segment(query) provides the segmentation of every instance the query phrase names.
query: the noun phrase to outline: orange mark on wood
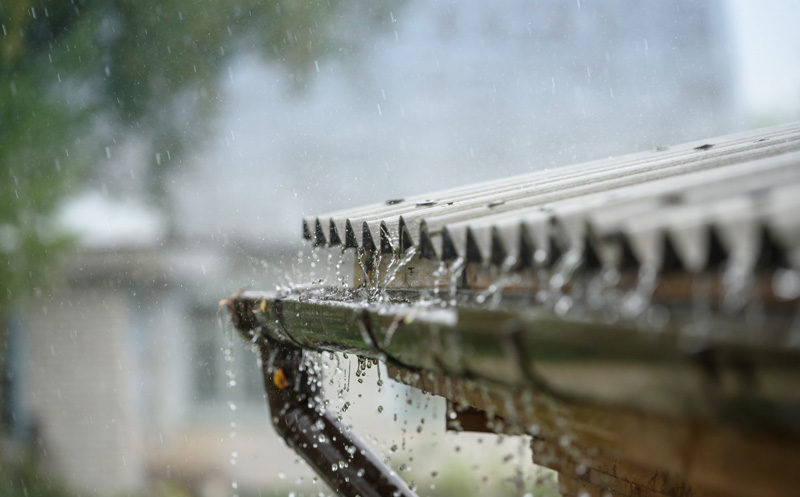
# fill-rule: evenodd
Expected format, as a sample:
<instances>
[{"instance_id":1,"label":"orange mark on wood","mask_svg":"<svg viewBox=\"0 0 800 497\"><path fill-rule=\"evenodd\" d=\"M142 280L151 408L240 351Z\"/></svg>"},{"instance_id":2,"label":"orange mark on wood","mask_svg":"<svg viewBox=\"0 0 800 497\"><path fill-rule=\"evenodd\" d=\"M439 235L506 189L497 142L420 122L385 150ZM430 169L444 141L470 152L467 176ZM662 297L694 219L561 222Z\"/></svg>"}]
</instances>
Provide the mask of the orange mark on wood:
<instances>
[{"instance_id":1,"label":"orange mark on wood","mask_svg":"<svg viewBox=\"0 0 800 497\"><path fill-rule=\"evenodd\" d=\"M262 299L259 304L257 309L252 310L252 314L266 313L268 308L267 307L267 302L265 298L262 298Z\"/></svg>"},{"instance_id":2,"label":"orange mark on wood","mask_svg":"<svg viewBox=\"0 0 800 497\"><path fill-rule=\"evenodd\" d=\"M289 383L282 369L283 368L279 368L273 376L273 383L277 388L282 390L286 388L289 384Z\"/></svg>"}]
</instances>

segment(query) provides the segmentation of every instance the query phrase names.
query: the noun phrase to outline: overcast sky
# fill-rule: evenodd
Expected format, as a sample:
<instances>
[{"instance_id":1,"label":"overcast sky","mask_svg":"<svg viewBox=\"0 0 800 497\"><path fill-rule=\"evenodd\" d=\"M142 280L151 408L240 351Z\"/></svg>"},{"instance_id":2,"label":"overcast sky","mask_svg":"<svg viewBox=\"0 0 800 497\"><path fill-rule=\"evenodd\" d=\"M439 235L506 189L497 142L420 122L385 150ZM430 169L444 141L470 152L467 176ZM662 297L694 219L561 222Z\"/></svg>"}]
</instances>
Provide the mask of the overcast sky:
<instances>
[{"instance_id":1,"label":"overcast sky","mask_svg":"<svg viewBox=\"0 0 800 497\"><path fill-rule=\"evenodd\" d=\"M790 120L800 119L800 27L800 2L792 0L729 0L731 32L737 69L737 78L741 85L741 97L750 113L754 115L774 115Z\"/></svg>"}]
</instances>

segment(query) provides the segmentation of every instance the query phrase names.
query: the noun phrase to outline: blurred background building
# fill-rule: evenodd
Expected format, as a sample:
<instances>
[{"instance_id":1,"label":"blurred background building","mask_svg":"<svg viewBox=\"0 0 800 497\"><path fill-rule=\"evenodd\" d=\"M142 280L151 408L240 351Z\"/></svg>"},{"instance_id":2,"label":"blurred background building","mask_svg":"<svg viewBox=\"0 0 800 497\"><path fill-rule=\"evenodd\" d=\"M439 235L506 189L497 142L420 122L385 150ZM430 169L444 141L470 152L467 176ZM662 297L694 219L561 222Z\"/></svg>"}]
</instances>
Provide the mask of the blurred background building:
<instances>
[{"instance_id":1,"label":"blurred background building","mask_svg":"<svg viewBox=\"0 0 800 497\"><path fill-rule=\"evenodd\" d=\"M790 23L798 11L788 2L758 3L684 0L651 4L606 1L489 3L473 0L465 2L409 1L378 7L360 3L334 11L296 8L281 2L261 2L259 14L278 34L263 37L246 33L222 46L203 83L187 88L150 83L156 96L116 100L136 103L149 97L149 108L124 126L105 123L106 114L96 112L85 136L70 136L69 142L93 141L94 150L77 159L92 164L90 172L61 192L48 218L36 219L39 232L54 225L77 235L77 244L57 253L58 279L36 283L24 297L4 303L6 356L3 395L5 438L31 450L39 466L81 492L100 495L152 491L155 481L174 481L195 495L217 496L261 488L286 489L309 474L271 432L254 358L234 339L236 360L228 361L217 301L241 287L267 289L326 276L326 253L313 269L299 240L301 215L709 137L800 117L800 38ZM168 40L147 40L148 32L109 7L90 28L111 45L136 26L135 56L146 59L150 49L178 65L189 63ZM174 1L141 14L172 31L205 14ZM235 14L196 21L215 36L239 34L247 8ZM16 263L21 227L4 218L0 233L9 268ZM80 107L97 99L86 83L59 72L52 80L71 82L67 92ZM129 52L109 52L98 64L107 75L126 72ZM13 46L9 7L0 7L0 47L11 53ZM11 200L25 168L11 164L3 196ZM59 152L44 158L48 167L30 175L61 175ZM21 90L20 69L6 71L10 96ZM27 125L25 119L6 113L0 132ZM30 6L19 14L32 21L49 15L47 10ZM392 429L364 415L364 432ZM313 46L303 31L327 33L322 47ZM80 47L72 37L62 43L54 30L55 47ZM201 112L190 112L193 99L202 101ZM154 126L153 134L138 133L142 126ZM135 83L143 71L124 76ZM386 402L400 402L384 391Z\"/></svg>"}]
</instances>

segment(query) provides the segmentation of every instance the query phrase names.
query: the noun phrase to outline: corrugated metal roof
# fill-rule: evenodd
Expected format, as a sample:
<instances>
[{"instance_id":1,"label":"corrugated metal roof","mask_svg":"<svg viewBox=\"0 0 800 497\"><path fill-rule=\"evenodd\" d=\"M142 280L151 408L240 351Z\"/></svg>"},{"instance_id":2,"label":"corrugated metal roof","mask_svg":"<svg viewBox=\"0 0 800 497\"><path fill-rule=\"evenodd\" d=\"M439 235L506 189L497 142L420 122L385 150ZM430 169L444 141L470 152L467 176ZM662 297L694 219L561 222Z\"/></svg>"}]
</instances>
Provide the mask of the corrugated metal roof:
<instances>
[{"instance_id":1,"label":"corrugated metal roof","mask_svg":"<svg viewBox=\"0 0 800 497\"><path fill-rule=\"evenodd\" d=\"M800 241L800 129L800 122L630 155L523 175L305 218L303 222L304 237L319 246L338 246L390 253L403 252L414 245L420 258L447 260L462 258L470 262L511 266L546 265L568 251L581 257L584 262L623 269L648 264L661 269L680 268L694 273L728 259L747 266L778 260L800 262L796 249Z\"/></svg>"}]
</instances>

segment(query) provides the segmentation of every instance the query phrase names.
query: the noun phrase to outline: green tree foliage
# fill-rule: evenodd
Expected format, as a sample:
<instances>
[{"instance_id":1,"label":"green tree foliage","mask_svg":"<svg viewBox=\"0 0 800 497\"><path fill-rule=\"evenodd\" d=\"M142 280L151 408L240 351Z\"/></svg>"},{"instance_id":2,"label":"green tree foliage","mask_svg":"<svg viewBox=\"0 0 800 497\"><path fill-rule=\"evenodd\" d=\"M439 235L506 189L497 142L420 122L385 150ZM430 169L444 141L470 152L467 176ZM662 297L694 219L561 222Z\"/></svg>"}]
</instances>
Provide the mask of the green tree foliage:
<instances>
[{"instance_id":1,"label":"green tree foliage","mask_svg":"<svg viewBox=\"0 0 800 497\"><path fill-rule=\"evenodd\" d=\"M41 283L49 269L45 262L64 245L64 239L54 234L51 218L63 197L99 168L110 167L107 157L116 143L134 137L149 150L148 191L158 200L165 170L183 162L188 149L202 139L219 96L220 73L231 55L248 51L285 68L292 76L295 89L302 91L315 62L327 57L353 56L374 32L391 23L389 11L400 7L392 2L255 0L0 0L0 251L0 312L22 293Z\"/></svg>"},{"instance_id":2,"label":"green tree foliage","mask_svg":"<svg viewBox=\"0 0 800 497\"><path fill-rule=\"evenodd\" d=\"M40 473L35 462L24 456L23 460L10 464L6 461L0 462L0 495L7 497L70 497L75 494L70 492L60 483Z\"/></svg>"}]
</instances>

